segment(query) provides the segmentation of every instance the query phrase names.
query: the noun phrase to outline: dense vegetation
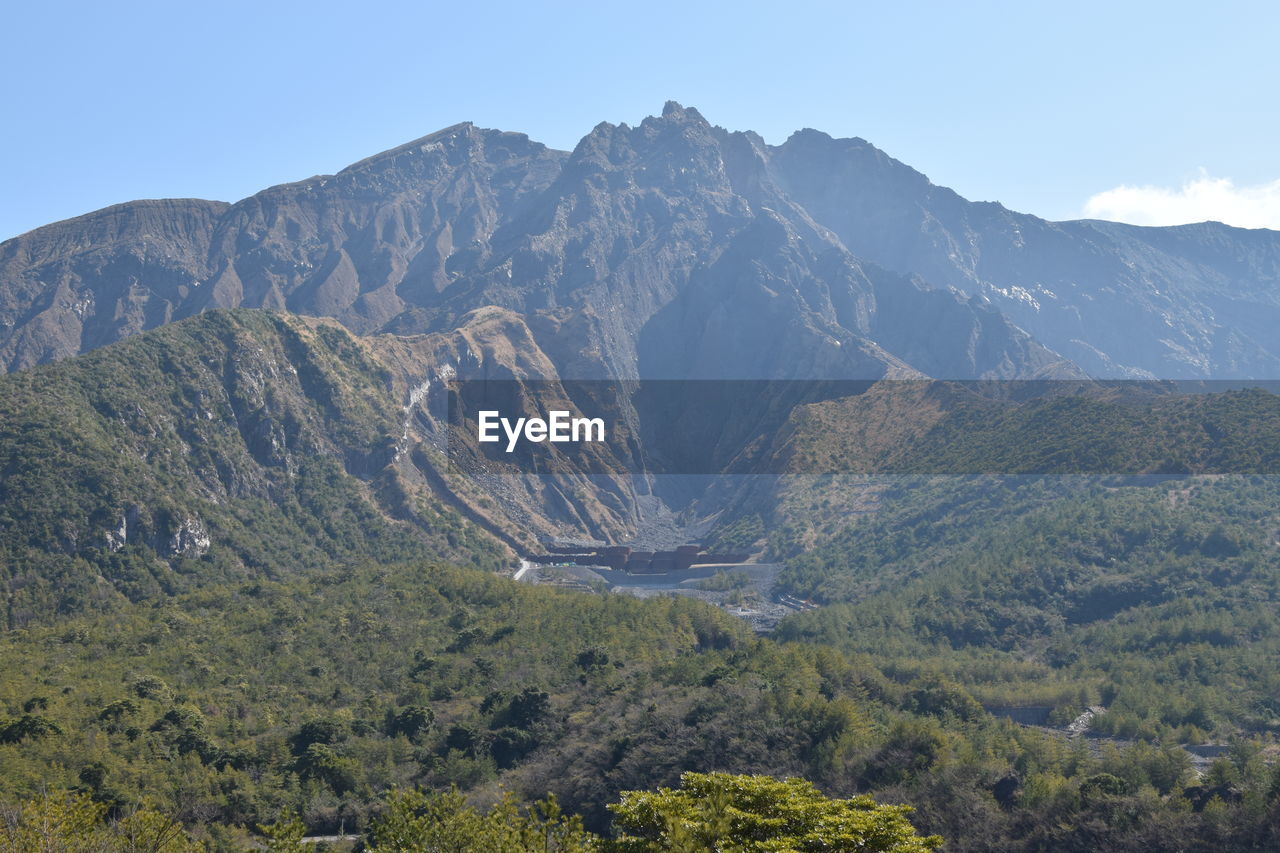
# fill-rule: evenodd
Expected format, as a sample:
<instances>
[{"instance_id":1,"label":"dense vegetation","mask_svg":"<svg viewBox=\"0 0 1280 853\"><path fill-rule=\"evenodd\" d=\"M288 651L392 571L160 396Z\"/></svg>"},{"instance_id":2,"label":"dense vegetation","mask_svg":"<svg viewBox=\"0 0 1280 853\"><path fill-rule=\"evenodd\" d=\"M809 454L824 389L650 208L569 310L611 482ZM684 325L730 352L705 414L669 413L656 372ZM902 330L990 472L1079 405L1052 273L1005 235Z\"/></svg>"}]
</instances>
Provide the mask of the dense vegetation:
<instances>
[{"instance_id":1,"label":"dense vegetation","mask_svg":"<svg viewBox=\"0 0 1280 853\"><path fill-rule=\"evenodd\" d=\"M783 589L826 606L788 619L770 640L723 612L689 599L646 600L521 586L494 574L507 552L437 496L407 490L390 464L404 427L384 369L346 332L292 318L238 311L178 324L72 361L0 379L0 580L5 596L0 652L0 814L11 828L45 820L80 828L100 850L163 834L161 849L243 849L264 832L279 846L302 832L355 831L382 845L377 828L446 813L440 832L516 828L679 847L651 817L663 802L718 827L740 790L690 801L674 789L685 774L718 771L807 779L827 796L915 806L912 823L956 850L1275 849L1279 822L1280 481L1270 476L1185 474L1270 460L1275 401L1250 390L1194 399L1150 395L1135 402L1067 397L1021 407L969 400L916 433L889 419L893 438L927 469L1037 470L1054 441L1123 471L1165 472L1159 476L815 477L786 497L789 515L762 505L724 518L717 543L784 554ZM1019 726L986 708L1047 705L1047 726ZM1096 448L1060 435L1073 421L1116 432L1116 442ZM531 817L518 806L551 794L568 817ZM1067 737L1062 728L1093 705L1092 737ZM1208 742L1224 753L1196 770L1187 747ZM1137 427L1150 415L1163 444L1147 447ZM726 571L704 585L731 590L742 578ZM1032 420L1043 428L1037 442L1013 442ZM796 439L801 452L844 452Z\"/></svg>"},{"instance_id":2,"label":"dense vegetation","mask_svg":"<svg viewBox=\"0 0 1280 853\"><path fill-rule=\"evenodd\" d=\"M837 850L864 851L868 853L928 853L941 843L939 836L920 838L905 817L911 810L907 807L877 805L871 798L829 799L803 779L776 780L764 777L685 773L679 790L661 789L655 792L624 792L621 802L611 806L622 834L610 846L619 853L647 853L660 851L733 849L747 851L785 850L805 853Z\"/></svg>"},{"instance_id":3,"label":"dense vegetation","mask_svg":"<svg viewBox=\"0 0 1280 853\"><path fill-rule=\"evenodd\" d=\"M46 787L84 787L119 808L150 792L222 821L252 826L288 806L315 824L362 824L365 809L384 788L416 781L476 787L556 735L555 716L627 674L623 659L642 669L671 659L682 650L728 643L745 632L726 615L679 600L640 605L614 598L577 598L516 585L484 573L416 565L336 571L285 584L264 581L208 588L156 605L134 605L50 627L8 633L0 649L5 679L1 784L7 796L30 796Z\"/></svg>"},{"instance_id":4,"label":"dense vegetation","mask_svg":"<svg viewBox=\"0 0 1280 853\"><path fill-rule=\"evenodd\" d=\"M250 577L275 577L367 559L386 561L442 555L472 565L495 568L503 559L502 547L463 521L456 510L435 499L411 500L388 463L401 430L400 401L392 399L383 369L344 330L247 310L204 315L66 362L0 377L0 587L7 593L0 625L17 627L117 601L155 599L211 582Z\"/></svg>"},{"instance_id":5,"label":"dense vegetation","mask_svg":"<svg viewBox=\"0 0 1280 853\"><path fill-rule=\"evenodd\" d=\"M892 381L876 384L866 393L797 408L776 442L776 453L792 473L969 474L1087 474L1091 475L1184 474L1280 474L1280 396L1258 387L1205 393L1177 393L1166 383L1129 382L1101 385L1070 382L961 383L937 381Z\"/></svg>"},{"instance_id":6,"label":"dense vegetation","mask_svg":"<svg viewBox=\"0 0 1280 853\"><path fill-rule=\"evenodd\" d=\"M525 587L476 570L411 564L324 572L312 578L213 586L159 603L128 604L47 627L10 631L0 643L4 743L0 745L0 801L27 801L48 789L81 791L119 816L144 807L181 818L193 836L220 849L241 849L255 826L299 814L310 832L359 831L377 817L386 791L395 786L461 787L482 804L498 801L500 785L531 801L551 792L593 831L608 831L607 805L626 791L676 784L684 771L713 769L805 777L834 797L870 792L883 802L913 803L921 830L942 834L955 850L984 849L991 837L1004 837L1011 850L1051 842L1065 849L1098 849L1158 839L1175 826L1181 838L1268 838L1280 792L1255 743L1244 741L1216 771L1217 800L1194 789L1185 754L1164 743L1090 755L1082 744L992 718L958 684L936 674L883 673L868 656L849 657L820 646L757 639L729 616L692 600L645 601Z\"/></svg>"},{"instance_id":7,"label":"dense vegetation","mask_svg":"<svg viewBox=\"0 0 1280 853\"><path fill-rule=\"evenodd\" d=\"M510 792L488 809L477 808L455 789L436 793L419 788L393 790L387 795L385 807L361 842L366 853L405 853L409 851L448 851L454 853L697 853L704 850L767 851L848 851L852 853L928 853L942 841L936 837L921 838L907 820L909 807L879 805L866 796L840 800L826 797L800 778L782 781L760 776L685 773L679 791L623 792L622 801L610 806L627 832L614 840L585 830L581 818L564 813L553 796L525 810ZM87 794L45 794L0 820L0 853L194 853L205 848L179 822L144 807L114 818ZM305 825L293 815L261 828L259 847L273 853L308 853L329 842L305 838Z\"/></svg>"},{"instance_id":8,"label":"dense vegetation","mask_svg":"<svg viewBox=\"0 0 1280 853\"><path fill-rule=\"evenodd\" d=\"M850 526L830 543L789 561L783 580L792 591L834 604L788 622L783 636L831 643L850 650L873 651L890 670L946 672L990 705L1057 704L1059 720L1098 703L1110 709L1096 724L1103 732L1155 742L1166 738L1184 743L1280 731L1280 674L1274 664L1280 649L1280 574L1276 563L1280 508L1280 479L1260 477L1166 479L1136 486L1090 478L1032 478L904 480L882 493L882 511Z\"/></svg>"},{"instance_id":9,"label":"dense vegetation","mask_svg":"<svg viewBox=\"0 0 1280 853\"><path fill-rule=\"evenodd\" d=\"M1199 394L1156 394L1160 384L1123 383L1105 390L1074 394L1054 394L1019 402L971 401L955 407L917 443L908 443L887 468L898 472L939 473L1180 474L1197 473L1280 474L1280 396L1258 388ZM1057 384L1045 383L1052 393Z\"/></svg>"}]
</instances>

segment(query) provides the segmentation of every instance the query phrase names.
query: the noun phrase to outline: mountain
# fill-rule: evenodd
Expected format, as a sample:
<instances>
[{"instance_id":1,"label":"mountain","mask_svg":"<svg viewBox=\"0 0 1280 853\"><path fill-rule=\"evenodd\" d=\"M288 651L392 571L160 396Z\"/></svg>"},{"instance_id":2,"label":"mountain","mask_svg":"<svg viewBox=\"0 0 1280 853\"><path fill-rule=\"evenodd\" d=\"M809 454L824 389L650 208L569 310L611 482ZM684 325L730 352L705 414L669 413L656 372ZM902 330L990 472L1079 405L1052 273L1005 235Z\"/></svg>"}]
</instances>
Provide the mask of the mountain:
<instances>
[{"instance_id":1,"label":"mountain","mask_svg":"<svg viewBox=\"0 0 1280 853\"><path fill-rule=\"evenodd\" d=\"M415 302L428 302L449 280L443 263L456 249L481 244L528 196L549 184L565 156L521 137L460 125L357 163L338 174L269 189L235 205L195 200L133 202L42 228L6 242L0 250L0 310L4 318L4 360L12 369L59 358L212 308L245 306L286 309L336 318L360 333L373 330Z\"/></svg>"},{"instance_id":2,"label":"mountain","mask_svg":"<svg viewBox=\"0 0 1280 853\"><path fill-rule=\"evenodd\" d=\"M456 125L328 175L274 187L233 205L199 200L136 201L44 227L0 244L0 361L10 370L62 358L210 308L262 307L336 319L358 334L441 332L470 310L493 304L575 331L580 349L599 350L608 376L877 374L902 368L951 379L1072 371L1071 361L1092 375L1185 378L1267 378L1280 366L1280 348L1272 331L1280 318L1280 236L1213 224L1147 229L1093 221L1052 223L989 203L971 203L859 139L836 140L814 130L799 131L780 146L710 125L696 110L671 103L637 127L601 123L570 152L553 151L519 134ZM568 346L555 363L570 376L581 367Z\"/></svg>"},{"instance_id":3,"label":"mountain","mask_svg":"<svg viewBox=\"0 0 1280 853\"><path fill-rule=\"evenodd\" d=\"M1009 378L1075 370L986 306L862 262L783 191L771 164L772 152L756 135L713 128L697 111L669 103L663 114L635 126L601 124L570 153L552 151L519 135L457 125L329 175L273 188L233 205L198 201L131 203L39 229L0 245L0 358L10 370L54 360L211 308L260 307L334 318L358 334L385 331L401 335L451 330L466 313L493 304L525 316L563 375L751 377L834 375L872 378L890 373Z\"/></svg>"},{"instance_id":4,"label":"mountain","mask_svg":"<svg viewBox=\"0 0 1280 853\"><path fill-rule=\"evenodd\" d=\"M85 795L131 831L150 802L219 851L261 847L253 828L297 813L314 834L367 830L393 788L458 786L480 801L550 792L602 831L618 791L675 783L684 769L803 775L830 792L915 804L919 825L959 851L1276 849L1278 694L1277 397L1248 383L1097 382L1083 371L1109 375L1268 376L1274 353L1267 314L1275 235L1205 226L1163 230L1038 220L961 199L862 143L802 132L781 146L712 126L695 110L671 104L638 126L600 124L571 152L553 152L521 136L459 125L327 176L271 189L233 205L195 200L135 202L46 227L0 245L0 580L0 808L0 847L19 824L39 825L68 791ZM644 542L659 526L669 542L706 534L717 550L762 549L793 612L769 639L703 601L530 587L496 576L549 536ZM512 457L480 447L466 406L493 401L524 415L560 407L603 413L618 431L607 444ZM759 602L726 570L692 593L723 589L722 601Z\"/></svg>"},{"instance_id":5,"label":"mountain","mask_svg":"<svg viewBox=\"0 0 1280 853\"><path fill-rule=\"evenodd\" d=\"M1259 849L1274 847L1278 795L1269 769L1276 730L1276 478L1208 475L1135 483L1131 477L931 477L933 470L1043 470L1044 452L1090 423L1099 442L1068 442L1068 451L1123 470L1183 459L1195 472L1273 460L1280 407L1258 388L1184 396L1163 386L1126 396L1093 382L1033 383L1071 391L1014 398L978 394L955 382L875 381L861 395L795 406L782 427L705 444L712 456L757 446L790 462L832 450L870 474L816 474L766 496L777 508L746 507L718 535L767 542L784 560L782 588L827 606L787 618L772 639L754 637L746 623L700 601L662 596L650 601L516 584L492 572L541 532L625 532L644 504L636 480L565 471L558 482L461 470L440 452L439 393L452 374L499 378L531 395L574 395L574 384L540 380L554 366L519 313L493 306L464 315L455 331L413 336L355 336L335 321L252 309L210 311L63 361L0 376L0 666L0 800L25 801L44 788L78 791L119 812L150 801L229 850L254 849L250 828L295 811L314 834L367 830L391 787L458 785L476 797L553 793L603 832L619 790L675 784L682 770L716 769L810 778L828 791L916 805L916 824L960 850L1131 849ZM1063 729L1087 707L1106 707L1092 731L1109 739L1095 754ZM1197 785L1191 749L1229 750ZM1010 706L1046 717L1045 727L1019 727L1000 717ZM798 520L827 525L822 537L799 531ZM887 476L901 465L926 475ZM833 435L833 412L850 427Z\"/></svg>"},{"instance_id":6,"label":"mountain","mask_svg":"<svg viewBox=\"0 0 1280 853\"><path fill-rule=\"evenodd\" d=\"M1185 744L1249 737L1272 738L1280 725L1275 658L1280 640L1280 573L1276 572L1277 478L1239 475L1150 478L1061 476L903 477L880 479L876 512L864 514L820 546L789 559L781 581L796 595L816 598L831 605L785 622L781 635L875 655L889 666L933 670L955 677L988 706L1060 706L1058 715L1073 719L1088 704L1107 708L1094 727L1101 735Z\"/></svg>"},{"instance_id":7,"label":"mountain","mask_svg":"<svg viewBox=\"0 0 1280 853\"><path fill-rule=\"evenodd\" d=\"M412 337L354 337L335 321L246 309L208 312L62 362L0 377L0 581L6 590L5 624L12 628L126 600L154 599L216 581L308 573L357 561L432 557L492 570L513 562L514 554L565 528L617 539L636 527L640 499L629 476L589 476L581 471L624 470L623 464L591 459L553 479L513 475L486 481L483 471L459 469L445 454L444 382L458 373L510 379L548 374L553 368L518 317L499 308L474 312L455 332ZM540 383L536 393L563 399L559 385Z\"/></svg>"},{"instance_id":8,"label":"mountain","mask_svg":"<svg viewBox=\"0 0 1280 853\"><path fill-rule=\"evenodd\" d=\"M0 378L0 568L7 590L6 625L10 628L127 599L152 599L219 580L283 576L370 558L387 560L443 555L464 563L497 567L506 559L504 547L460 517L456 508L398 476L394 464L405 415L392 393L386 368L339 327L285 321L262 314L213 312L96 351L80 358Z\"/></svg>"},{"instance_id":9,"label":"mountain","mask_svg":"<svg viewBox=\"0 0 1280 853\"><path fill-rule=\"evenodd\" d=\"M860 139L834 139L818 131L804 129L771 151L771 160L784 190L816 220L836 233L851 252L889 269L920 276L936 286L955 288L995 308L1041 342L1096 376L1179 378L1271 378L1280 365L1280 232L1242 229L1213 222L1171 227L1141 227L1101 221L1050 222L987 202L970 202Z\"/></svg>"},{"instance_id":10,"label":"mountain","mask_svg":"<svg viewBox=\"0 0 1280 853\"><path fill-rule=\"evenodd\" d=\"M124 599L151 599L212 582L313 571L365 558L385 561L431 556L494 570L546 537L574 535L626 542L667 511L685 511L685 522L714 521L719 531L762 518L771 552L784 556L834 537L875 491L865 481L891 474L1172 474L1271 473L1280 421L1274 395L1258 389L1181 395L1166 383L1108 386L1090 382L968 383L890 380L828 383L833 390L812 393L807 383L715 383L580 383L543 379L557 369L520 314L492 306L463 316L456 330L417 336L353 336L335 321L253 310L209 311L71 359L0 377L0 570L8 590L6 620L12 628ZM558 407L603 414L615 429L610 441L536 457L481 452L471 423L455 424L450 413L474 378L506 391L526 414ZM731 476L665 477L664 472Z\"/></svg>"}]
</instances>

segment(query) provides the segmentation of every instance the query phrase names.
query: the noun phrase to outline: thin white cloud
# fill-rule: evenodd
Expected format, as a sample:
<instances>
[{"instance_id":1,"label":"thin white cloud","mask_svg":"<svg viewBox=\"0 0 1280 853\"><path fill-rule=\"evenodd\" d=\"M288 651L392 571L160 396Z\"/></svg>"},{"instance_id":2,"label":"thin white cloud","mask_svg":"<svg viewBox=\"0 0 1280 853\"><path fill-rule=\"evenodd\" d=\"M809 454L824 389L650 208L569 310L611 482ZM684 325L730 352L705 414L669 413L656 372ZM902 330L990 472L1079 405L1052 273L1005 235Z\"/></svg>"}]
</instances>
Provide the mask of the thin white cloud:
<instances>
[{"instance_id":1,"label":"thin white cloud","mask_svg":"<svg viewBox=\"0 0 1280 853\"><path fill-rule=\"evenodd\" d=\"M1122 185L1090 197L1083 208L1086 218L1104 219L1142 225L1174 225L1213 220L1240 227L1280 229L1280 180L1251 186L1236 186L1230 178L1214 178L1202 169L1197 177L1186 182L1179 188Z\"/></svg>"}]
</instances>

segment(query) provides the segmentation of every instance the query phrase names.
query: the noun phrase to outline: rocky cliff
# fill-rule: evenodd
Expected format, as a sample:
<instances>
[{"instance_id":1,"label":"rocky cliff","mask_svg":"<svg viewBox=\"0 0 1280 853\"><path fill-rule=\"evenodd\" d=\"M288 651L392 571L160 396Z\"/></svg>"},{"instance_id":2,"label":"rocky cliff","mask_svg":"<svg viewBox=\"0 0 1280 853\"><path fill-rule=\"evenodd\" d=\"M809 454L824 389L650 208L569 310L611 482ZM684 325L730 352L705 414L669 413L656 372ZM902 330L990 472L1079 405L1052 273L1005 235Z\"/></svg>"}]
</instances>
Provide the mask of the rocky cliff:
<instances>
[{"instance_id":1,"label":"rocky cliff","mask_svg":"<svg viewBox=\"0 0 1280 853\"><path fill-rule=\"evenodd\" d=\"M1014 376L1073 373L1074 367L1006 320L991 304L867 262L849 248L854 241L819 221L788 186L790 157L754 135L715 128L696 111L672 104L636 126L600 124L570 153L552 151L519 135L458 125L325 176L269 189L233 205L200 201L135 202L42 228L0 245L0 358L10 370L51 361L211 308L263 307L334 318L357 333L416 334L451 330L470 312L492 304L522 315L562 374L606 376Z\"/></svg>"}]
</instances>

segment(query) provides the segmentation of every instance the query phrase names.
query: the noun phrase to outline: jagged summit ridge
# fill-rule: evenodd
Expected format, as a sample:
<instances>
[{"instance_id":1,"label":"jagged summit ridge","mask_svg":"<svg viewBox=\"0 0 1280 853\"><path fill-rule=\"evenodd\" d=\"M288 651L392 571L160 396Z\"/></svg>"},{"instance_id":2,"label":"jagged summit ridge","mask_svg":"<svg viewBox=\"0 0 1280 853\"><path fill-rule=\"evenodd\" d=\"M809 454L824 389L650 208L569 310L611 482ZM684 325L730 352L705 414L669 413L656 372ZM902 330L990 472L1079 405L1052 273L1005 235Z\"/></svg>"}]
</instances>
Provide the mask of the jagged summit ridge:
<instances>
[{"instance_id":1,"label":"jagged summit ridge","mask_svg":"<svg viewBox=\"0 0 1280 853\"><path fill-rule=\"evenodd\" d=\"M333 317L358 333L445 331L477 306L497 305L581 335L581 348L599 347L613 375L637 375L660 351L690 351L683 339L662 341L658 329L677 329L690 340L706 336L720 366L756 360L755 371L875 371L862 356L817 356L838 341L843 352L870 353L875 364L960 376L1034 374L1073 361L1094 375L1187 378L1268 377L1280 369L1280 237L1209 224L1186 229L1143 229L1098 222L1052 223L989 203L972 203L860 139L838 139L809 128L772 147L753 133L715 127L696 109L671 101L637 125L600 123L571 152L555 151L522 135L460 123L357 162L335 173L267 189L235 204L194 200L135 201L30 232L0 245L0 362L11 370L62 358L213 307L263 307ZM765 316L785 341L766 366L750 338ZM806 251L786 255L781 246L797 241ZM564 345L566 363L581 361ZM687 369L713 373L706 362Z\"/></svg>"}]
</instances>

